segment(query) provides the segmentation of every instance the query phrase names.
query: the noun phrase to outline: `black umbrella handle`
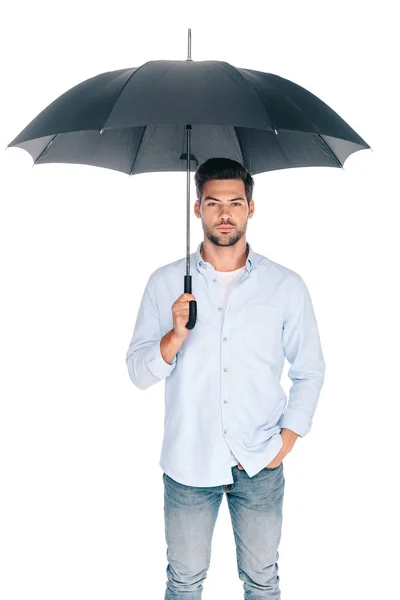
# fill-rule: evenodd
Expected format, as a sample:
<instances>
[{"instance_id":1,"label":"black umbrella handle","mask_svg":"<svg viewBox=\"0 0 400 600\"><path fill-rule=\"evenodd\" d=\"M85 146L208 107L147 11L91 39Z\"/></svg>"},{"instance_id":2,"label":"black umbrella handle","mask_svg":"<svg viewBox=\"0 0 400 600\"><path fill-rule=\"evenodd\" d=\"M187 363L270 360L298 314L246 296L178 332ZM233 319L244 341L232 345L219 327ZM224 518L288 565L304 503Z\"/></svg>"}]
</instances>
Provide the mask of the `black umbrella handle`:
<instances>
[{"instance_id":1,"label":"black umbrella handle","mask_svg":"<svg viewBox=\"0 0 400 600\"><path fill-rule=\"evenodd\" d=\"M195 326L197 317L197 300L189 300L189 320L185 327L191 331ZM192 275L184 275L184 293L192 294Z\"/></svg>"}]
</instances>

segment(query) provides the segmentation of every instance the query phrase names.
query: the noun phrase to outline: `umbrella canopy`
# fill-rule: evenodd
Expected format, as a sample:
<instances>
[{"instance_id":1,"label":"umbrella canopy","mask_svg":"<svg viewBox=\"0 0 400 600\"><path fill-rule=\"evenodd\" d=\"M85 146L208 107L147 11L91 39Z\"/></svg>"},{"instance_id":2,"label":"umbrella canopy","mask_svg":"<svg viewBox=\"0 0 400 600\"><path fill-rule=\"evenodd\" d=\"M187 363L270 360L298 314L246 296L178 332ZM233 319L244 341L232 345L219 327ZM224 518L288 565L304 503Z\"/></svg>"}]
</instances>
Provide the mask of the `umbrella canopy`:
<instances>
[{"instance_id":1,"label":"umbrella canopy","mask_svg":"<svg viewBox=\"0 0 400 600\"><path fill-rule=\"evenodd\" d=\"M278 169L313 166L340 167L353 152L370 147L342 118L320 99L299 85L277 75L233 66L223 61L193 61L191 57L191 33L189 29L188 58L182 61L160 60L147 62L139 67L105 72L80 83L64 93L34 118L8 146L22 148L32 156L35 165L49 163L74 163L108 168L131 175L148 172L187 170L187 234L185 292L191 293L190 258L189 173L208 158L222 156L241 162L252 174ZM196 321L196 302L191 300L188 329L192 329Z\"/></svg>"},{"instance_id":2,"label":"umbrella canopy","mask_svg":"<svg viewBox=\"0 0 400 600\"><path fill-rule=\"evenodd\" d=\"M304 88L277 75L233 66L226 62L214 61L179 61L160 60L147 62L140 67L106 72L80 83L63 94L42 111L7 147L21 147L32 156L35 164L54 163L77 163L113 169L132 175L145 172L186 170L186 125L191 124L192 169L211 156L223 156L239 161L253 174L277 169L312 166L341 167L352 153L370 147L343 119L326 104Z\"/></svg>"}]
</instances>

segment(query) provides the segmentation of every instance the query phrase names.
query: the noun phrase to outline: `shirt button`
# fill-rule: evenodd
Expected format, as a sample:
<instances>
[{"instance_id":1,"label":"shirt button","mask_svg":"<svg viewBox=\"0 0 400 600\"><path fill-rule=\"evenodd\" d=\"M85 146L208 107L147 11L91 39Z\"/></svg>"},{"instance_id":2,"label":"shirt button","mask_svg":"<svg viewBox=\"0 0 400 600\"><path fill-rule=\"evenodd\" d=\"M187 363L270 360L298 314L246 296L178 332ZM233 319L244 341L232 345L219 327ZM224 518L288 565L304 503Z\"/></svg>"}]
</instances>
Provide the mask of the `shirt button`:
<instances>
[{"instance_id":1,"label":"shirt button","mask_svg":"<svg viewBox=\"0 0 400 600\"><path fill-rule=\"evenodd\" d=\"M225 429L224 432L224 434L227 434L228 430Z\"/></svg>"},{"instance_id":2,"label":"shirt button","mask_svg":"<svg viewBox=\"0 0 400 600\"><path fill-rule=\"evenodd\" d=\"M216 282L216 279L213 279L213 282Z\"/></svg>"},{"instance_id":3,"label":"shirt button","mask_svg":"<svg viewBox=\"0 0 400 600\"><path fill-rule=\"evenodd\" d=\"M227 372L228 370L229 369L225 367L224 370L224 372Z\"/></svg>"},{"instance_id":4,"label":"shirt button","mask_svg":"<svg viewBox=\"0 0 400 600\"><path fill-rule=\"evenodd\" d=\"M223 402L226 404L228 402L225 398Z\"/></svg>"},{"instance_id":5,"label":"shirt button","mask_svg":"<svg viewBox=\"0 0 400 600\"><path fill-rule=\"evenodd\" d=\"M218 307L218 309L221 313L222 310L222 307Z\"/></svg>"},{"instance_id":6,"label":"shirt button","mask_svg":"<svg viewBox=\"0 0 400 600\"><path fill-rule=\"evenodd\" d=\"M227 338L225 337L224 336L223 341L227 341Z\"/></svg>"}]
</instances>

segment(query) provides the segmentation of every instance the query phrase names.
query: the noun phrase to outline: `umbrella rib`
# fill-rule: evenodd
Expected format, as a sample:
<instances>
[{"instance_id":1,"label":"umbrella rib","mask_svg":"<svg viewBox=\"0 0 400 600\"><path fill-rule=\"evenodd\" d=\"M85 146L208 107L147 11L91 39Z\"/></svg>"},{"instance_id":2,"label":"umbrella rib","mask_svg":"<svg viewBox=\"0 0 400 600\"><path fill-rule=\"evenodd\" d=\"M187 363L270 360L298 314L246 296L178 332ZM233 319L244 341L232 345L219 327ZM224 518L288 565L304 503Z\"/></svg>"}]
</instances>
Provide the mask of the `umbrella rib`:
<instances>
[{"instance_id":1,"label":"umbrella rib","mask_svg":"<svg viewBox=\"0 0 400 600\"><path fill-rule=\"evenodd\" d=\"M276 128L274 123L273 123L267 108L263 100L262 95L258 91L249 78L240 69L236 69L241 76L249 85L253 90L266 113L268 118L275 133L274 140L278 146L284 157L288 165L290 166L290 162L283 149L278 139L278 132Z\"/></svg>"},{"instance_id":2,"label":"umbrella rib","mask_svg":"<svg viewBox=\"0 0 400 600\"><path fill-rule=\"evenodd\" d=\"M273 124L267 108L264 102L262 97L259 93L257 89L246 75L247 74L243 73L241 69L236 69L236 70L240 75L248 84L251 88L255 94L258 100L266 113L269 120L273 129L276 131L275 125Z\"/></svg>"},{"instance_id":3,"label":"umbrella rib","mask_svg":"<svg viewBox=\"0 0 400 600\"><path fill-rule=\"evenodd\" d=\"M282 91L283 96L284 96L288 103L292 104L300 113L307 122L307 120L312 124L315 129L315 132L310 132L311 133L316 133L328 149L329 151L332 155L341 168L343 168L343 165L330 147L327 143L322 137L318 130L318 129L315 124L310 118L306 116L300 106L290 98L283 92Z\"/></svg>"},{"instance_id":4,"label":"umbrella rib","mask_svg":"<svg viewBox=\"0 0 400 600\"><path fill-rule=\"evenodd\" d=\"M283 155L286 160L286 161L290 168L291 164L279 141L278 136L279 138L277 130L275 128L276 135L272 134L273 136L274 141L275 141Z\"/></svg>"},{"instance_id":5,"label":"umbrella rib","mask_svg":"<svg viewBox=\"0 0 400 600\"><path fill-rule=\"evenodd\" d=\"M139 142L137 146L137 148L132 164L129 175L131 176L139 151L140 147L142 143L143 139L147 127L146 124L143 128L142 134Z\"/></svg>"},{"instance_id":6,"label":"umbrella rib","mask_svg":"<svg viewBox=\"0 0 400 600\"><path fill-rule=\"evenodd\" d=\"M278 135L277 130L271 119L269 114L267 108L264 103L262 97L258 92L257 88L255 87L251 81L242 70L238 69L236 70L241 76L247 82L254 92L262 105L277 135L273 136L278 145L288 164L291 165L282 147L278 141L277 136ZM286 100L296 108L301 114L306 121L310 121L314 127L318 136L321 140L340 167L344 169L343 165L331 148L318 131L318 129L310 118L305 116L305 115L301 108L290 98L283 92L282 93Z\"/></svg>"},{"instance_id":7,"label":"umbrella rib","mask_svg":"<svg viewBox=\"0 0 400 600\"><path fill-rule=\"evenodd\" d=\"M113 111L118 100L123 91L133 76L143 67L151 61L146 61L148 62L144 63L134 70L133 72L128 78L122 87L114 101L113 105L110 110L108 115L103 124L101 127L101 131L103 131L107 121L109 118L112 112Z\"/></svg>"},{"instance_id":8,"label":"umbrella rib","mask_svg":"<svg viewBox=\"0 0 400 600\"><path fill-rule=\"evenodd\" d=\"M34 161L33 166L36 164L39 159L50 145L51 145L54 140L59 134L56 133L53 137L40 153Z\"/></svg>"},{"instance_id":9,"label":"umbrella rib","mask_svg":"<svg viewBox=\"0 0 400 600\"><path fill-rule=\"evenodd\" d=\"M245 155L242 143L237 132L236 131L236 127L232 125L233 131L232 136L234 140L236 135L236 140L239 146L242 158L242 162L247 169L251 172L251 165L248 164L247 158Z\"/></svg>"},{"instance_id":10,"label":"umbrella rib","mask_svg":"<svg viewBox=\"0 0 400 600\"><path fill-rule=\"evenodd\" d=\"M330 147L328 143L324 140L322 136L318 132L318 136L328 149L334 158L338 163L343 170L344 170L344 166Z\"/></svg>"}]
</instances>

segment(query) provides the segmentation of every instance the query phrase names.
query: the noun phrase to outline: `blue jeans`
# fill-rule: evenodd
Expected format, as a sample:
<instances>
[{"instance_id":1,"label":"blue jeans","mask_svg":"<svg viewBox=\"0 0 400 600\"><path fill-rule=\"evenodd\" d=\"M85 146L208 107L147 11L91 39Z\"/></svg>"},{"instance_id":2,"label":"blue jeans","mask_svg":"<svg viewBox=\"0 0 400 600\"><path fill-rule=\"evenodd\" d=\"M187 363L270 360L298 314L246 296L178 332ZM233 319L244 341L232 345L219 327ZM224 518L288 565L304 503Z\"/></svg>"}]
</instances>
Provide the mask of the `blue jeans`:
<instances>
[{"instance_id":1,"label":"blue jeans","mask_svg":"<svg viewBox=\"0 0 400 600\"><path fill-rule=\"evenodd\" d=\"M265 468L251 478L236 466L232 467L234 483L210 487L195 487L180 484L163 472L165 529L168 565L166 569L168 579L166 585L165 600L200 600L204 582L210 562L212 536L223 494L226 493L234 535L236 549L238 576L243 582L245 600L260 600L260 598L281 600L277 562L279 557L278 548L281 536L282 510L285 481L282 461L279 466L274 468Z\"/></svg>"}]
</instances>

